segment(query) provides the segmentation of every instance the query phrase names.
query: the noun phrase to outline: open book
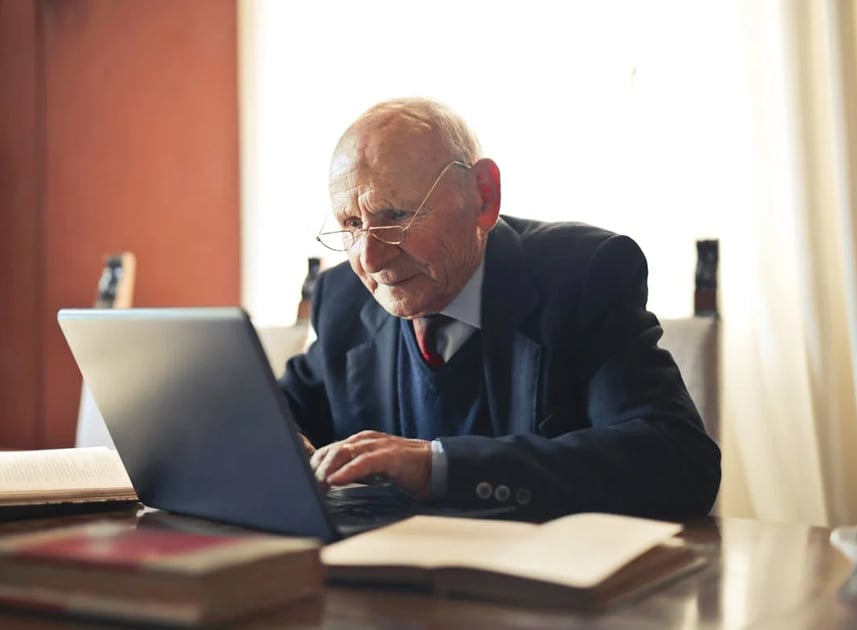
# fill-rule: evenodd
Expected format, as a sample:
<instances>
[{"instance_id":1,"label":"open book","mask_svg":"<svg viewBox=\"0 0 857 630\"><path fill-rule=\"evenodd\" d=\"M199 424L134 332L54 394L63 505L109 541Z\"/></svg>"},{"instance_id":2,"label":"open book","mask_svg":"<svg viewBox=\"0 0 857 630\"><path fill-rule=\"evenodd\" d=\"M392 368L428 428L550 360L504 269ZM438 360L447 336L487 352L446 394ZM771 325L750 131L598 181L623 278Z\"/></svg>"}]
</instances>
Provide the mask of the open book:
<instances>
[{"instance_id":1,"label":"open book","mask_svg":"<svg viewBox=\"0 0 857 630\"><path fill-rule=\"evenodd\" d=\"M591 513L568 516L540 525L528 523L429 516L419 516L330 545L321 552L330 580L422 586L438 592L535 605L563 606L594 610L605 609L620 599L654 587L673 577L701 566L703 562L675 536L683 527L677 524L616 515Z\"/></svg>"},{"instance_id":2,"label":"open book","mask_svg":"<svg viewBox=\"0 0 857 630\"><path fill-rule=\"evenodd\" d=\"M119 456L114 450L102 447L0 452L0 518L46 515L64 511L79 511L87 509L109 509L117 507L122 503L137 502L138 498Z\"/></svg>"}]
</instances>

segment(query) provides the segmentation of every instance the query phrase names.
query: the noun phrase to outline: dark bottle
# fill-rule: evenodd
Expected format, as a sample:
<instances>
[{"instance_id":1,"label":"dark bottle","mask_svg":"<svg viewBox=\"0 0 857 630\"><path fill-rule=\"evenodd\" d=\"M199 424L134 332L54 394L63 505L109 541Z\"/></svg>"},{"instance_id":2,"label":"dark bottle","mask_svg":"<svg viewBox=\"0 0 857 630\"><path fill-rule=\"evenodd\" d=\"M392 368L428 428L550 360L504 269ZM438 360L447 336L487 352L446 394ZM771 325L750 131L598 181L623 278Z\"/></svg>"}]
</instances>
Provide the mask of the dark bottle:
<instances>
[{"instance_id":1,"label":"dark bottle","mask_svg":"<svg viewBox=\"0 0 857 630\"><path fill-rule=\"evenodd\" d=\"M718 316L717 295L717 274L719 254L719 241L715 239L697 241L697 263L695 279L694 312L695 316Z\"/></svg>"},{"instance_id":2,"label":"dark bottle","mask_svg":"<svg viewBox=\"0 0 857 630\"><path fill-rule=\"evenodd\" d=\"M299 304L297 318L298 322L309 320L310 316L311 304L312 297L315 286L321 267L321 259L317 257L309 257L307 260L308 270L301 289L301 300Z\"/></svg>"}]
</instances>

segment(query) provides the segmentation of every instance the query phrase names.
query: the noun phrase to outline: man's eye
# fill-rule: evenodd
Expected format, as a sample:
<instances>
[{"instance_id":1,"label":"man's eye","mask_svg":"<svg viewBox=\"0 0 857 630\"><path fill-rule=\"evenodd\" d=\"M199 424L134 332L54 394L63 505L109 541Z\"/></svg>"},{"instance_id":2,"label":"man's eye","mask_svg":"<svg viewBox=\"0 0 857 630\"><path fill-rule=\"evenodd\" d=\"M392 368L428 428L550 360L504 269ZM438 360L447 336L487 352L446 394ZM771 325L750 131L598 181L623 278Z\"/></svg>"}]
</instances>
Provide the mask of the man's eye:
<instances>
[{"instance_id":1,"label":"man's eye","mask_svg":"<svg viewBox=\"0 0 857 630\"><path fill-rule=\"evenodd\" d=\"M343 229L350 231L360 230L362 227L362 221L358 218L347 218L342 224Z\"/></svg>"},{"instance_id":2,"label":"man's eye","mask_svg":"<svg viewBox=\"0 0 857 630\"><path fill-rule=\"evenodd\" d=\"M400 222L407 220L411 216L412 212L405 210L390 210L390 216L391 220L395 221Z\"/></svg>"}]
</instances>

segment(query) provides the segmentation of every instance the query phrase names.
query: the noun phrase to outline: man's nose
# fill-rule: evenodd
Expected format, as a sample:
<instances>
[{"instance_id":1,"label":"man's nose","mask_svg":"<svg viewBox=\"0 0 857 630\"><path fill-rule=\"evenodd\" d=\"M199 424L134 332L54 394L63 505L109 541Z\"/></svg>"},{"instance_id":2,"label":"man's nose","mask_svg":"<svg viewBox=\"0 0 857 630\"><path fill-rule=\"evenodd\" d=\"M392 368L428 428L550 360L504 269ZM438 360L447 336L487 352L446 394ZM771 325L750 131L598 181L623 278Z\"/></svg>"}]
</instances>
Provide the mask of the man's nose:
<instances>
[{"instance_id":1,"label":"man's nose","mask_svg":"<svg viewBox=\"0 0 857 630\"><path fill-rule=\"evenodd\" d=\"M387 263L398 255L399 249L397 245L392 245L384 243L375 238L368 232L365 232L357 244L360 249L359 255L363 269L371 273L379 271L385 267Z\"/></svg>"}]
</instances>

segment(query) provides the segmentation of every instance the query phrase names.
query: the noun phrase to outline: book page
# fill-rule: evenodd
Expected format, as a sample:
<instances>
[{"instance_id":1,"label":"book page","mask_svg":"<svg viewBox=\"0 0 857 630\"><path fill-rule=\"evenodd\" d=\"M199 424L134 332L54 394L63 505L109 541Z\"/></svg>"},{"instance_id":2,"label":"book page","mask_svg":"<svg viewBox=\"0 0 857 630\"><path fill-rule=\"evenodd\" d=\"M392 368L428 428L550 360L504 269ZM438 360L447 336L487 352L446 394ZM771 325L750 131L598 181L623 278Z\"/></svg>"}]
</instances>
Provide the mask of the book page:
<instances>
[{"instance_id":1,"label":"book page","mask_svg":"<svg viewBox=\"0 0 857 630\"><path fill-rule=\"evenodd\" d=\"M322 551L322 559L325 564L347 566L411 566L423 568L473 565L500 552L511 542L533 534L540 526L522 522L431 516L416 516L386 527L364 533L325 547Z\"/></svg>"},{"instance_id":2,"label":"book page","mask_svg":"<svg viewBox=\"0 0 857 630\"><path fill-rule=\"evenodd\" d=\"M501 555L481 561L478 567L531 578L555 582L578 588L588 588L598 584L647 551L678 534L683 528L679 524L611 514L586 513L563 517L542 525L527 538L507 547Z\"/></svg>"},{"instance_id":3,"label":"book page","mask_svg":"<svg viewBox=\"0 0 857 630\"><path fill-rule=\"evenodd\" d=\"M105 496L120 495L132 499L136 498L129 478L117 453L104 447L0 452L0 504L17 502L26 499L58 499L77 496Z\"/></svg>"}]
</instances>

